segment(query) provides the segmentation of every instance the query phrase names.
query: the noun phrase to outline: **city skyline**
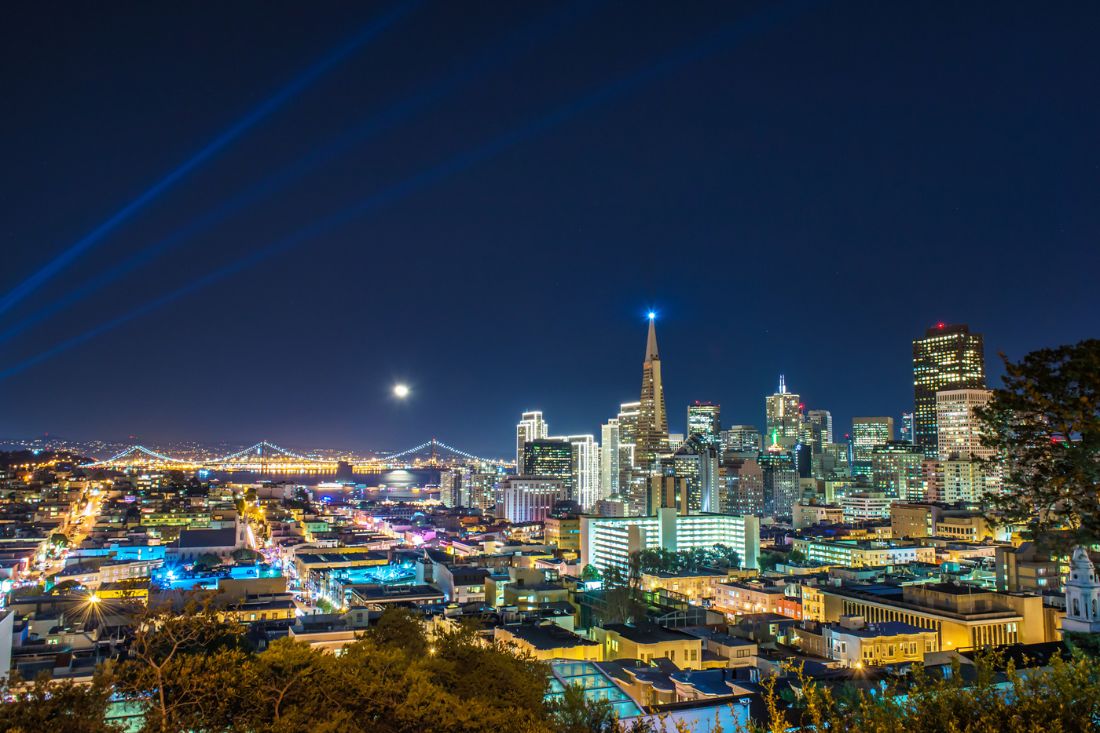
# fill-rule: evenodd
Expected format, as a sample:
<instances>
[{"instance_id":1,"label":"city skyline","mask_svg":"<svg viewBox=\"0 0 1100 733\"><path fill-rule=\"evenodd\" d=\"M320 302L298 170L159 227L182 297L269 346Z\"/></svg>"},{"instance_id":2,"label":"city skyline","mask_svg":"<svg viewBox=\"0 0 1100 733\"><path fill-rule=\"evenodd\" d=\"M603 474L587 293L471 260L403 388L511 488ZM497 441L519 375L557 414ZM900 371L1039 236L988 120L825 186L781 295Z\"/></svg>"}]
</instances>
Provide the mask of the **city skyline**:
<instances>
[{"instance_id":1,"label":"city skyline","mask_svg":"<svg viewBox=\"0 0 1100 733\"><path fill-rule=\"evenodd\" d=\"M697 400L721 404L723 423L763 425L762 396L772 393L780 373L810 409L830 410L838 441L855 417L912 412L911 341L937 322L964 323L985 336L988 385L999 385L1001 350L1009 357L1093 336L1100 300L1090 279L1099 264L1095 130L1100 128L1100 102L1088 92L1095 62L1087 17L1098 9L1034 11L1023 3L935 12L909 6L711 3L684 9L548 3L474 9L401 3L311 13L303 7L243 4L226 9L215 28L201 8L76 9L61 16L30 5L13 10L12 26L27 29L3 48L14 74L0 137L4 142L5 266L0 273L0 436L252 442L264 436L284 445L400 450L434 435L478 454L508 456L516 415L542 409L557 435L596 434L623 401L638 400L638 330L650 309L658 312L669 430L682 433L686 405ZM147 191L151 198L91 242L89 237ZM163 191L154 186L190 161L195 165Z\"/></svg>"},{"instance_id":2,"label":"city skyline","mask_svg":"<svg viewBox=\"0 0 1100 733\"><path fill-rule=\"evenodd\" d=\"M759 408L756 416L723 417L720 426L750 425L761 430L766 446L773 437L768 433L770 401L784 394L790 393L785 372L777 375L778 388L758 395ZM56 439L87 441L95 440L131 444L143 442L142 436L131 434L124 437L96 435L87 436L66 435L61 432L37 435L0 435L0 440L25 440L50 436ZM296 446L301 448L341 450L350 452L383 453L395 452L410 446L384 446L352 445L339 440L335 443L308 443ZM167 439L154 436L147 442L162 443L194 442L201 444L236 444L243 446L255 441L247 438L234 438L206 439L200 435L186 435ZM645 375L649 374L651 355L661 371L661 361L657 354L654 328L657 317L655 311L647 311L645 316L648 332L644 363ZM800 400L796 404L802 419L807 419L810 411L823 410L832 413L834 422L845 410L808 401L809 397L795 393L794 397ZM537 414L539 423L537 437L547 438L547 426L553 417L553 409L523 409L520 425L527 423ZM852 440L851 430L856 419L878 419L859 412L847 418L840 418L835 431L837 441ZM966 330L970 324L947 324L941 322L929 326L924 336L915 336L910 342L915 349L918 342L945 329L952 331L957 327ZM682 422L667 422L666 434L686 436L688 432L686 416ZM488 457L508 456L509 450L505 447L479 448L474 451ZM899 424L903 413L913 411L913 399L911 395L909 404L894 412L882 415ZM684 408L706 404L722 407L722 403L716 400L692 399L684 403ZM611 416L602 418L589 432L599 441L600 424ZM586 424L570 431L554 431L561 435L582 432L591 425ZM670 412L675 416L680 410L670 410L665 403L662 408L662 419L666 420ZM996 380L986 372L986 385L994 389L997 385ZM996 375L998 364L982 365ZM503 443L516 438L515 434L505 432ZM911 359L908 365L911 378L915 365ZM660 393L664 392L663 377L659 377ZM978 344L982 343L982 333L975 333ZM423 439L435 439L440 436L427 436ZM648 378L643 377L643 389ZM659 402L666 403L662 396ZM630 401L629 397L620 405ZM791 437L792 444L797 440Z\"/></svg>"}]
</instances>

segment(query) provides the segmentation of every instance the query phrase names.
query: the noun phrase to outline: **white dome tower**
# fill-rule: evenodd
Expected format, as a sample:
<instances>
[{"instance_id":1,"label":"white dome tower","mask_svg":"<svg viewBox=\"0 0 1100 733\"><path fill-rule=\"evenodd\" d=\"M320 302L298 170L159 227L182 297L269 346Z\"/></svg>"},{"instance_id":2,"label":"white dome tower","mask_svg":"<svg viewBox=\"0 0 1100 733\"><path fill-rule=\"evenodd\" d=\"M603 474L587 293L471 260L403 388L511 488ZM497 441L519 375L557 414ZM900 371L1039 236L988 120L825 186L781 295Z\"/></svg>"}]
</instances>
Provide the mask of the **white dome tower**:
<instances>
[{"instance_id":1,"label":"white dome tower","mask_svg":"<svg viewBox=\"0 0 1100 733\"><path fill-rule=\"evenodd\" d=\"M1063 621L1062 628L1064 632L1093 633L1100 633L1100 584L1095 567L1084 548L1078 545L1074 550L1071 561L1069 577L1065 585L1067 613Z\"/></svg>"}]
</instances>

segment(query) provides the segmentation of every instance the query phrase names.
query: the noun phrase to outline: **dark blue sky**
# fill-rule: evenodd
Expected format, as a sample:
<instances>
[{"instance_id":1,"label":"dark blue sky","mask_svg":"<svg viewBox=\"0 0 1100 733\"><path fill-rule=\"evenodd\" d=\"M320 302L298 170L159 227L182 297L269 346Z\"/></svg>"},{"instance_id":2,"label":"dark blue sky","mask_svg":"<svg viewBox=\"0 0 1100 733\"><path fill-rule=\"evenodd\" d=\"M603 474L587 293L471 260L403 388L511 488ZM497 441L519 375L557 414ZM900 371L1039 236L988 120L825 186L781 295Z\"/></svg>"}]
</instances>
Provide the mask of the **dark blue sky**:
<instances>
[{"instance_id":1,"label":"dark blue sky","mask_svg":"<svg viewBox=\"0 0 1100 733\"><path fill-rule=\"evenodd\" d=\"M427 3L420 5L240 137L0 317L0 331L14 326L256 184L425 90L389 126L79 301L0 343L0 434L251 440L262 437L300 447L403 448L432 436L475 452L507 455L520 410L542 408L554 432L590 432L639 391L646 308L656 307L671 428L681 431L689 399L721 401L725 423L763 422L763 400L782 370L809 407L832 409L840 435L854 414L898 414L911 406L910 340L936 321L967 322L986 336L987 360L1098 335L1100 251L1100 57L1094 45L1100 6L1086 3L806 3L781 6L741 3ZM227 4L84 4L9 8L0 46L4 100L0 295L11 290L338 45L398 4L239 2ZM366 199L379 206L197 288L204 276ZM388 396L395 379L412 385L413 399L398 405ZM79 341L34 364L28 360L74 337ZM477 72L442 85L440 80L467 67ZM184 288L153 309L145 305Z\"/></svg>"}]
</instances>

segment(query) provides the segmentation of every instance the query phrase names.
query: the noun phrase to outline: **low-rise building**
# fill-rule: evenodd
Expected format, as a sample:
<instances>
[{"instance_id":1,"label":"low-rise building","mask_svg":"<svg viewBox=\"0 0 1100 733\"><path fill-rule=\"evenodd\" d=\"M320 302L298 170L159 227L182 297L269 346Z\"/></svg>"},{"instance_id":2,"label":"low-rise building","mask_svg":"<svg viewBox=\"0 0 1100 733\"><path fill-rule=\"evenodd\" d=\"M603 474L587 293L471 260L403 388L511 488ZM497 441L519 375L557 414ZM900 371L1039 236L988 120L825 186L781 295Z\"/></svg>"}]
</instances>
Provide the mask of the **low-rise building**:
<instances>
[{"instance_id":1,"label":"low-rise building","mask_svg":"<svg viewBox=\"0 0 1100 733\"><path fill-rule=\"evenodd\" d=\"M641 574L640 581L641 588L645 591L665 590L682 596L692 603L702 604L716 597L718 585L729 578L729 573L716 570L699 570L697 571L661 571Z\"/></svg>"},{"instance_id":2,"label":"low-rise building","mask_svg":"<svg viewBox=\"0 0 1100 733\"><path fill-rule=\"evenodd\" d=\"M955 651L1018 643L1026 644L1056 641L1053 618L1044 606L1042 597L1034 594L1000 592L967 585L943 583L900 586L868 584L847 584L839 586L819 586L814 590L803 587L803 599L815 620L838 624L842 616L859 616L874 624L897 621L937 631L940 650Z\"/></svg>"},{"instance_id":3,"label":"low-rise building","mask_svg":"<svg viewBox=\"0 0 1100 733\"><path fill-rule=\"evenodd\" d=\"M449 602L464 605L470 603L486 603L486 580L489 573L485 568L471 566L439 564L434 569L434 583L445 595Z\"/></svg>"},{"instance_id":4,"label":"low-rise building","mask_svg":"<svg viewBox=\"0 0 1100 733\"><path fill-rule=\"evenodd\" d=\"M602 661L604 647L597 642L582 637L555 624L520 624L494 628L494 640L514 645L517 650L527 653L539 661L550 661L556 659L564 659L584 661Z\"/></svg>"},{"instance_id":5,"label":"low-rise building","mask_svg":"<svg viewBox=\"0 0 1100 733\"><path fill-rule=\"evenodd\" d=\"M604 660L635 659L647 662L662 658L667 659L681 668L703 669L703 645L701 639L679 630L667 628L648 623L638 624L608 624L593 627L590 632L594 640L602 646Z\"/></svg>"},{"instance_id":6,"label":"low-rise building","mask_svg":"<svg viewBox=\"0 0 1100 733\"><path fill-rule=\"evenodd\" d=\"M935 563L935 548L922 546L914 542L897 541L853 540L835 540L808 538L797 538L793 540L793 548L800 551L809 561L845 567L901 565L916 562Z\"/></svg>"},{"instance_id":7,"label":"low-rise building","mask_svg":"<svg viewBox=\"0 0 1100 733\"><path fill-rule=\"evenodd\" d=\"M897 621L868 623L860 616L843 616L837 623L813 624L793 632L796 642L804 652L818 654L852 667L873 666L911 662L919 663L923 661L924 655L939 651L939 635L935 630Z\"/></svg>"}]
</instances>

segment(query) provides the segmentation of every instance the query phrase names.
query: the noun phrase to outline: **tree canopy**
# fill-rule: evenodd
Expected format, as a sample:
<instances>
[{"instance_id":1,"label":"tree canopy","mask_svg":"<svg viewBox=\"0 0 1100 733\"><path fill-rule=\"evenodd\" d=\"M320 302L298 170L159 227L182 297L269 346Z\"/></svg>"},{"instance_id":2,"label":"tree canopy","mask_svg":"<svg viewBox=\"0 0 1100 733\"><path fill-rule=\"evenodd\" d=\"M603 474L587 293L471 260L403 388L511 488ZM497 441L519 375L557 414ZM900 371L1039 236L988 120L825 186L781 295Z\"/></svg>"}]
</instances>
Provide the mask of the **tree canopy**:
<instances>
[{"instance_id":1,"label":"tree canopy","mask_svg":"<svg viewBox=\"0 0 1100 733\"><path fill-rule=\"evenodd\" d=\"M983 428L982 443L997 452L996 462L1003 464L1005 491L993 500L994 518L1027 526L1035 540L1051 540L1050 529L1069 529L1068 544L1100 542L1100 340L1092 339L1071 345L1033 351L1016 363L1006 360L1002 387L993 391L992 400L977 412Z\"/></svg>"}]
</instances>

